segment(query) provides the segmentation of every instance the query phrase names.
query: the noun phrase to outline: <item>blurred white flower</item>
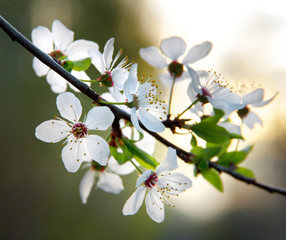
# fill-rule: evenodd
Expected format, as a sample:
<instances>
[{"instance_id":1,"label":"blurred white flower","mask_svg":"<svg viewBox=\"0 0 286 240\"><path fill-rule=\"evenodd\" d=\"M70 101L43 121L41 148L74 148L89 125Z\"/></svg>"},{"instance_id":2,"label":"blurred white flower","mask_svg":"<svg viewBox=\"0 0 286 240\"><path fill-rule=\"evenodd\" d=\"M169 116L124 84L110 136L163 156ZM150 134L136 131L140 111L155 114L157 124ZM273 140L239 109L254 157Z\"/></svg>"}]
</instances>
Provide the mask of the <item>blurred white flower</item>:
<instances>
[{"instance_id":1,"label":"blurred white flower","mask_svg":"<svg viewBox=\"0 0 286 240\"><path fill-rule=\"evenodd\" d=\"M161 69L168 68L169 73L160 75L161 79L163 83L170 82L174 76L179 80L189 78L187 71L184 71L184 66L187 66L203 58L208 55L212 48L212 44L210 42L206 41L200 44L196 45L190 49L181 62L180 63L179 58L185 53L186 49L186 43L182 38L178 37L170 37L162 40L160 46L162 53L160 51L156 46L150 46L146 48L141 48L139 52L141 57L149 64L153 66Z\"/></svg>"}]
</instances>

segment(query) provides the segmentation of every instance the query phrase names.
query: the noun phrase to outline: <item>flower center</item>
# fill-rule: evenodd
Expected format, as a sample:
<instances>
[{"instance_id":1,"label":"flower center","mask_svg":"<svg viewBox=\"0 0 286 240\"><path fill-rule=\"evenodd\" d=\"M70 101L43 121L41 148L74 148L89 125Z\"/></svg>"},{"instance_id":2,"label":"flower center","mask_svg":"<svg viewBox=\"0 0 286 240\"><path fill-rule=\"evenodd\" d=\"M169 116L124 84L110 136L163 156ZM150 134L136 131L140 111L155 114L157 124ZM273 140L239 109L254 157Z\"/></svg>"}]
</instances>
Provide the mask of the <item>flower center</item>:
<instances>
[{"instance_id":1,"label":"flower center","mask_svg":"<svg viewBox=\"0 0 286 240\"><path fill-rule=\"evenodd\" d=\"M240 109L237 111L238 115L241 119L245 118L249 112L249 109L246 105L244 108Z\"/></svg>"},{"instance_id":2,"label":"flower center","mask_svg":"<svg viewBox=\"0 0 286 240\"><path fill-rule=\"evenodd\" d=\"M151 188L155 186L158 181L158 177L156 173L154 172L152 172L152 173L146 181L144 182L145 186Z\"/></svg>"},{"instance_id":3,"label":"flower center","mask_svg":"<svg viewBox=\"0 0 286 240\"><path fill-rule=\"evenodd\" d=\"M82 138L86 136L87 134L88 129L87 128L84 123L78 122L80 123L75 123L72 128L72 134L77 138Z\"/></svg>"},{"instance_id":4,"label":"flower center","mask_svg":"<svg viewBox=\"0 0 286 240\"><path fill-rule=\"evenodd\" d=\"M112 80L112 76L111 72L107 71L100 77L96 79L100 82L100 86L111 87L115 84L114 83Z\"/></svg>"},{"instance_id":5,"label":"flower center","mask_svg":"<svg viewBox=\"0 0 286 240\"><path fill-rule=\"evenodd\" d=\"M56 50L54 51L53 51L50 53L49 54L51 57L58 60L59 58L61 60L65 58L66 57L60 50Z\"/></svg>"},{"instance_id":6,"label":"flower center","mask_svg":"<svg viewBox=\"0 0 286 240\"><path fill-rule=\"evenodd\" d=\"M170 71L171 76L176 76L174 77L179 78L182 74L184 70L183 64L180 63L176 61L174 61L170 63L168 67L169 73Z\"/></svg>"},{"instance_id":7,"label":"flower center","mask_svg":"<svg viewBox=\"0 0 286 240\"><path fill-rule=\"evenodd\" d=\"M207 96L212 97L212 96L209 92L209 91L204 88L202 88L202 94L197 94L197 96L196 96L198 99L203 105L209 102L208 98L207 97Z\"/></svg>"}]
</instances>

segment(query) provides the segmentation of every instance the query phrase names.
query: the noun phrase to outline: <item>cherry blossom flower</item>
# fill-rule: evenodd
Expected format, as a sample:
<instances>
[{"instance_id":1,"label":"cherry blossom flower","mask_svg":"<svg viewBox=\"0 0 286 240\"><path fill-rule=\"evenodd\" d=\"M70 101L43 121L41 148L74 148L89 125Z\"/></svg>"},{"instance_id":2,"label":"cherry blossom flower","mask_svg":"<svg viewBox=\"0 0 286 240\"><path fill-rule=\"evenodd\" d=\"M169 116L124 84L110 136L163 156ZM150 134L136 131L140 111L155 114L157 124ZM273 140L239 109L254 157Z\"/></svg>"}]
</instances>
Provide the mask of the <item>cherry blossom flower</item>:
<instances>
[{"instance_id":1,"label":"cherry blossom flower","mask_svg":"<svg viewBox=\"0 0 286 240\"><path fill-rule=\"evenodd\" d=\"M165 126L161 121L166 118L166 104L162 101L156 98L157 91L156 90L156 86L154 82L151 83L147 81L141 84L138 82L137 73L137 64L133 64L131 67L128 78L124 85L124 92L127 98L127 102L126 105L131 108L131 120L133 125L139 132L144 133L139 124L138 116L143 125L149 130L155 132L161 132L165 130Z\"/></svg>"},{"instance_id":2,"label":"cherry blossom flower","mask_svg":"<svg viewBox=\"0 0 286 240\"><path fill-rule=\"evenodd\" d=\"M98 80L100 81L101 85L108 87L111 94L115 97L117 96L119 90L123 90L124 83L128 77L128 72L127 67L131 65L127 64L128 60L126 57L122 60L115 67L115 65L122 53L122 50L117 54L113 60L112 60L114 49L114 38L110 38L105 45L103 53L101 53L98 49L92 48L88 51L90 56L92 60L92 63L102 75Z\"/></svg>"},{"instance_id":3,"label":"cherry blossom flower","mask_svg":"<svg viewBox=\"0 0 286 240\"><path fill-rule=\"evenodd\" d=\"M243 108L243 104L239 103L240 99L240 96L232 92L231 88L230 88L228 83L223 81L220 76L214 71L209 71L207 75L199 77L199 76L191 67L187 67L189 73L192 80L188 88L187 93L193 103L197 99L199 102L194 105L199 111L204 112L203 108L204 104L209 103L215 108L223 110L225 113L227 115L234 111L238 109Z\"/></svg>"},{"instance_id":4,"label":"cherry blossom flower","mask_svg":"<svg viewBox=\"0 0 286 240\"><path fill-rule=\"evenodd\" d=\"M155 172L151 170L147 170L143 172L141 176L137 179L135 192L131 196L124 205L123 210L123 215L133 215L137 213L142 204L145 196L145 203L147 212L151 219L159 223L164 220L164 203L170 206L174 206L168 201L169 195L177 195L183 192L192 186L191 180L184 175L180 173L172 173L170 172L178 167L177 162L176 150L169 147L168 150L167 158L157 167Z\"/></svg>"},{"instance_id":5,"label":"cherry blossom flower","mask_svg":"<svg viewBox=\"0 0 286 240\"><path fill-rule=\"evenodd\" d=\"M86 204L91 191L94 185L96 185L96 188L99 188L109 193L118 194L124 189L123 185L122 180L119 175L126 175L132 173L135 169L131 162L127 162L121 165L119 165L117 161L111 156L108 161L107 166L102 166L94 162L92 164L89 169L82 178L79 189L80 195L83 203Z\"/></svg>"},{"instance_id":6,"label":"cherry blossom flower","mask_svg":"<svg viewBox=\"0 0 286 240\"><path fill-rule=\"evenodd\" d=\"M37 127L35 134L37 138L45 142L51 143L55 143L65 139L66 144L62 151L62 159L66 169L70 172L76 172L83 161L90 161L93 159L102 165L106 165L109 152L109 147L106 141L102 137L95 135L91 135L87 132L90 130L106 130L112 123L114 119L114 115L108 107L93 107L88 113L85 120L83 122L79 121L82 111L82 107L80 101L70 91L57 96L57 107L62 117L68 120L68 121L58 118L44 122Z\"/></svg>"},{"instance_id":7,"label":"cherry blossom flower","mask_svg":"<svg viewBox=\"0 0 286 240\"><path fill-rule=\"evenodd\" d=\"M253 111L251 110L255 107L262 107L268 104L275 98L278 93L277 93L272 97L269 99L264 101L264 89L260 88L257 89L241 97L241 103L244 107L240 109L237 111L238 116L242 119L243 123L244 124L250 129L252 129L256 123L260 124L262 127L262 121L260 117Z\"/></svg>"},{"instance_id":8,"label":"cherry blossom flower","mask_svg":"<svg viewBox=\"0 0 286 240\"><path fill-rule=\"evenodd\" d=\"M98 44L94 42L85 40L79 40L73 41L74 37L74 32L65 27L59 20L54 20L52 26L52 31L45 27L39 26L33 29L32 34L32 42L39 48L44 52L48 54L55 59L61 59L59 60L67 59L72 61L76 61L84 59L89 57L88 53L88 49L98 49ZM52 70L35 57L33 59L33 68L37 76L46 76L47 81L51 86L51 90L56 93L61 93L66 91L67 87L67 81L58 74ZM79 79L90 80L90 79L84 71L76 71L72 70L70 73ZM71 84L72 90L77 90Z\"/></svg>"},{"instance_id":9,"label":"cherry blossom flower","mask_svg":"<svg viewBox=\"0 0 286 240\"><path fill-rule=\"evenodd\" d=\"M164 83L170 81L174 75L178 80L189 78L187 71L184 71L184 66L187 66L203 58L208 55L212 48L212 44L210 42L206 41L200 44L196 45L190 49L181 62L180 63L179 58L185 53L186 49L186 43L182 38L178 37L170 37L162 40L160 47L163 54L163 56L158 48L154 46L150 46L146 48L141 48L139 52L141 57L149 64L153 66L161 69L168 68L169 73L160 75L161 79Z\"/></svg>"}]
</instances>

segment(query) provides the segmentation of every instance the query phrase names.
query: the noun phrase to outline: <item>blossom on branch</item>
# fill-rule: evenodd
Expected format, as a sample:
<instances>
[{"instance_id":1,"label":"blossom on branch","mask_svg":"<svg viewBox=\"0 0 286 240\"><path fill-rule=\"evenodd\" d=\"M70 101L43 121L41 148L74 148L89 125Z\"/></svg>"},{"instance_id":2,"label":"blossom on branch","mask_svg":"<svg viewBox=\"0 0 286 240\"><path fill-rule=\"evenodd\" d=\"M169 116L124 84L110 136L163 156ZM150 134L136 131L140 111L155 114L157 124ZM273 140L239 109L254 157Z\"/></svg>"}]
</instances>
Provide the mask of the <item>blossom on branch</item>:
<instances>
[{"instance_id":1,"label":"blossom on branch","mask_svg":"<svg viewBox=\"0 0 286 240\"><path fill-rule=\"evenodd\" d=\"M133 64L131 67L128 78L124 85L124 92L127 98L126 106L128 106L131 110L131 120L133 125L139 132L144 133L139 124L138 117L144 126L149 130L155 132L161 132L165 130L165 126L162 122L166 117L166 105L163 101L159 100L156 96L157 92L155 83L153 81L152 83L148 82L149 79L141 84L138 82L137 71L137 64Z\"/></svg>"},{"instance_id":2,"label":"blossom on branch","mask_svg":"<svg viewBox=\"0 0 286 240\"><path fill-rule=\"evenodd\" d=\"M142 204L145 196L145 203L147 212L151 219L159 223L164 220L164 204L171 206L173 206L168 199L170 195L176 195L176 196L192 186L191 180L184 175L180 173L172 173L170 172L178 167L177 162L176 150L169 147L168 150L167 158L157 167L155 172L151 170L147 170L143 172L141 176L137 179L136 186L136 190L126 202L123 208L123 215L133 215L137 213Z\"/></svg>"},{"instance_id":3,"label":"blossom on branch","mask_svg":"<svg viewBox=\"0 0 286 240\"><path fill-rule=\"evenodd\" d=\"M93 107L88 113L85 120L83 122L79 121L82 111L82 107L80 101L72 93L66 92L57 96L57 107L62 117L68 120L68 121L58 118L44 122L37 127L35 134L37 138L45 142L51 143L55 143L60 141L66 139L64 143L66 144L62 151L62 159L66 169L70 172L76 172L83 161L90 161L93 159L102 165L106 165L109 153L109 147L106 141L101 137L97 135L90 135L88 130L105 130L110 127L114 119L114 115L108 107Z\"/></svg>"},{"instance_id":4,"label":"blossom on branch","mask_svg":"<svg viewBox=\"0 0 286 240\"><path fill-rule=\"evenodd\" d=\"M172 37L165 39L163 39L160 46L162 53L160 51L156 46L150 46L146 48L141 48L139 52L141 57L149 64L153 66L161 69L168 68L169 74L162 74L160 77L163 82L170 81L175 76L179 80L189 78L188 72L184 70L184 66L187 66L203 58L208 55L212 48L212 42L206 41L191 48L181 62L179 59L186 51L186 43L182 38L178 37Z\"/></svg>"},{"instance_id":5,"label":"blossom on branch","mask_svg":"<svg viewBox=\"0 0 286 240\"><path fill-rule=\"evenodd\" d=\"M129 64L127 64L128 60L126 57L119 62L116 67L115 65L122 53L122 50L116 55L114 59L112 59L114 50L114 38L110 38L105 45L103 53L102 53L97 49L91 47L88 51L89 55L92 59L92 63L97 69L101 73L101 77L98 80L102 86L106 86L109 90L112 95L116 98L119 90L123 90L124 83L128 77L128 72L127 67L128 69Z\"/></svg>"},{"instance_id":6,"label":"blossom on branch","mask_svg":"<svg viewBox=\"0 0 286 240\"><path fill-rule=\"evenodd\" d=\"M131 162L127 162L121 165L119 165L117 161L111 156L108 161L107 166L102 166L94 162L90 168L85 174L81 180L79 190L81 199L84 204L86 204L91 191L93 186L96 185L96 188L99 188L107 192L114 194L118 194L124 189L123 185L122 180L118 175L126 175L132 173L135 169Z\"/></svg>"},{"instance_id":7,"label":"blossom on branch","mask_svg":"<svg viewBox=\"0 0 286 240\"><path fill-rule=\"evenodd\" d=\"M89 58L88 49L98 49L98 44L94 42L85 40L79 40L73 41L74 37L74 32L65 27L59 20L53 20L52 31L45 27L39 26L33 29L32 34L32 40L33 44L44 52L51 56L54 60L58 62L66 60L75 61L84 59ZM37 76L43 76L47 75L46 78L51 87L51 90L56 93L61 93L66 91L67 87L67 81L54 71L50 69L47 65L43 64L40 60L35 57L33 59L33 68ZM76 71L72 70L70 73L79 79L90 80L90 79L84 71ZM78 91L71 84L72 89Z\"/></svg>"}]
</instances>

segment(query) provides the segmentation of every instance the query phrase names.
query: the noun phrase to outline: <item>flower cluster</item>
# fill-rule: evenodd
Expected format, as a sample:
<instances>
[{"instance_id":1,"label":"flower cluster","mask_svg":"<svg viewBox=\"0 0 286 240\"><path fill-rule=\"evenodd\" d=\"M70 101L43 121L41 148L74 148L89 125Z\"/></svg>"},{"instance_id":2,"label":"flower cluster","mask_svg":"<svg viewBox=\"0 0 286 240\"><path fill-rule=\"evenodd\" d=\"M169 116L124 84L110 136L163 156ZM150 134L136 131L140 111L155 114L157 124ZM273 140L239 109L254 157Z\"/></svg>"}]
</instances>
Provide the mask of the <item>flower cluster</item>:
<instances>
[{"instance_id":1,"label":"flower cluster","mask_svg":"<svg viewBox=\"0 0 286 240\"><path fill-rule=\"evenodd\" d=\"M128 57L122 57L122 49L113 58L115 38L109 38L101 53L97 43L85 40L73 40L74 33L68 29L59 21L54 20L51 31L45 27L39 26L32 31L32 42L66 70L90 86L97 85L103 88L104 93L92 104L88 113L81 118L83 108L80 101L72 92L66 92L68 86L65 80L37 59L33 58L33 67L37 76L46 76L53 92L58 93L56 104L61 116L44 122L37 126L35 133L36 137L44 142L55 143L63 140L63 147L61 155L64 166L70 172L76 172L81 168L87 169L80 183L79 189L81 200L85 204L94 186L110 193L117 194L124 190L123 181L119 175L126 175L135 171L139 174L135 191L123 206L123 215L135 215L145 200L146 210L152 221L161 222L165 219L164 204L172 206L169 196L177 196L192 186L190 178L174 171L177 167L177 149L172 148L173 144L161 140L161 136L153 133L162 133L168 128L175 134L180 130L186 130L192 137L189 152L194 157L185 159L186 164L194 164L195 176L200 174L218 190L223 191L220 173L210 167L210 161L227 168L228 167L247 177L254 178L254 174L250 170L239 166L250 151L250 147L246 149L230 151L229 146L235 141L242 141L241 128L243 124L252 129L255 123L262 125L262 120L252 111L252 107L262 107L271 102L276 95L264 101L264 91L261 87L243 95L237 93L223 77L215 71L195 70L189 65L209 55L213 45L206 41L191 48L183 58L186 48L186 42L179 37L172 37L162 40L160 50L154 46L139 49L140 56L149 64L160 69L167 69L167 73L159 75L163 83L172 83L170 90L169 105L161 98L157 83L151 77L138 77L138 63L128 63ZM182 113L171 112L172 95L175 82L184 79L189 80L189 85L185 92L189 96L183 104L190 102ZM161 164L152 156L156 143L149 133L169 147L166 159ZM91 78L84 72L92 65L100 74ZM235 113L241 120L241 125L234 125L231 120ZM181 117L189 110L194 115L190 120ZM206 144L199 145L197 139L204 140ZM117 114L122 111L126 114Z\"/></svg>"}]
</instances>

